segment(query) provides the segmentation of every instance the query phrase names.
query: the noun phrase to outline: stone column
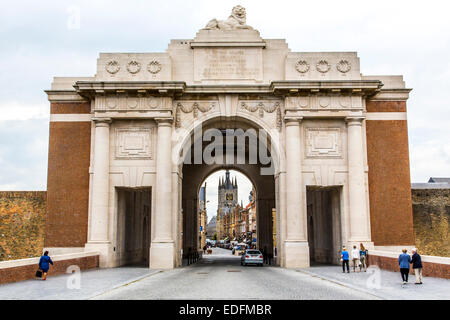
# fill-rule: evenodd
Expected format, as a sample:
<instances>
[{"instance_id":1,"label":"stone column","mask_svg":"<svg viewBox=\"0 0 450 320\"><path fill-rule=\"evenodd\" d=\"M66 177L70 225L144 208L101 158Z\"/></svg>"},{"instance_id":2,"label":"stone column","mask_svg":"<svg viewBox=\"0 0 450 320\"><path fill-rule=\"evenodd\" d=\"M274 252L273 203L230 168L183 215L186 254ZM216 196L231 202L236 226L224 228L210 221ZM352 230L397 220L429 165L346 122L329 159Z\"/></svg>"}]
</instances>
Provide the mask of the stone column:
<instances>
[{"instance_id":1,"label":"stone column","mask_svg":"<svg viewBox=\"0 0 450 320\"><path fill-rule=\"evenodd\" d=\"M346 119L348 130L348 177L350 229L350 233L349 242L359 245L359 242L366 242L370 241L369 222L369 216L367 210L365 181L363 140L362 133L362 125L363 117L347 117Z\"/></svg>"},{"instance_id":2,"label":"stone column","mask_svg":"<svg viewBox=\"0 0 450 320\"><path fill-rule=\"evenodd\" d=\"M284 188L286 196L286 219L287 233L285 243L285 267L291 268L309 267L309 249L307 239L307 224L306 209L302 201L304 193L302 179L301 152L300 147L301 143L300 138L300 127L301 117L285 117L286 127L286 182Z\"/></svg>"},{"instance_id":3,"label":"stone column","mask_svg":"<svg viewBox=\"0 0 450 320\"><path fill-rule=\"evenodd\" d=\"M172 128L172 118L157 118L158 127L156 153L156 176L155 199L155 211L153 215L154 234L151 245L150 254L150 267L156 269L169 269L174 267L174 242L172 228L172 170L171 148Z\"/></svg>"},{"instance_id":4,"label":"stone column","mask_svg":"<svg viewBox=\"0 0 450 320\"><path fill-rule=\"evenodd\" d=\"M93 167L92 192L88 243L86 245L86 251L100 251L100 267L107 266L110 245L109 232L109 159L110 155L109 150L109 139L111 118L94 118L95 128Z\"/></svg>"}]
</instances>

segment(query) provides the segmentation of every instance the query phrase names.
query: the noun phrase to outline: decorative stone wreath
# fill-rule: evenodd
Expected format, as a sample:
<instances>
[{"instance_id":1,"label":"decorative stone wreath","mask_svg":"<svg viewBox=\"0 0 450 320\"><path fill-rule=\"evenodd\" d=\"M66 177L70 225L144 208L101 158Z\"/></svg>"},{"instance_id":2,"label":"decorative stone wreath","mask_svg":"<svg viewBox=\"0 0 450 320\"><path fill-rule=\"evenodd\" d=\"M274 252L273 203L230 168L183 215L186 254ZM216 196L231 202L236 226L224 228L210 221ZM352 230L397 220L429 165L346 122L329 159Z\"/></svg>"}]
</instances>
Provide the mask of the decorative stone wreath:
<instances>
[{"instance_id":1,"label":"decorative stone wreath","mask_svg":"<svg viewBox=\"0 0 450 320\"><path fill-rule=\"evenodd\" d=\"M346 73L351 70L351 65L349 61L342 59L344 60L340 60L336 66L337 70L342 73Z\"/></svg>"},{"instance_id":2,"label":"decorative stone wreath","mask_svg":"<svg viewBox=\"0 0 450 320\"><path fill-rule=\"evenodd\" d=\"M318 71L322 73L325 73L329 71L331 67L329 63L325 60L320 60L316 65L317 72Z\"/></svg>"},{"instance_id":3,"label":"decorative stone wreath","mask_svg":"<svg viewBox=\"0 0 450 320\"><path fill-rule=\"evenodd\" d=\"M137 61L133 60L134 61L130 61L127 65L127 69L131 74L135 74L139 72L141 68L141 64Z\"/></svg>"},{"instance_id":4,"label":"decorative stone wreath","mask_svg":"<svg viewBox=\"0 0 450 320\"><path fill-rule=\"evenodd\" d=\"M113 74L117 73L120 69L119 63L115 60L110 60L105 66L106 71L111 74Z\"/></svg>"},{"instance_id":5,"label":"decorative stone wreath","mask_svg":"<svg viewBox=\"0 0 450 320\"><path fill-rule=\"evenodd\" d=\"M147 69L150 73L155 74L159 73L161 71L162 67L162 66L158 61L154 60L150 62L149 62L147 66Z\"/></svg>"},{"instance_id":6,"label":"decorative stone wreath","mask_svg":"<svg viewBox=\"0 0 450 320\"><path fill-rule=\"evenodd\" d=\"M295 67L298 72L303 74L304 73L308 72L310 68L310 66L307 61L303 60L299 60L295 65Z\"/></svg>"}]
</instances>

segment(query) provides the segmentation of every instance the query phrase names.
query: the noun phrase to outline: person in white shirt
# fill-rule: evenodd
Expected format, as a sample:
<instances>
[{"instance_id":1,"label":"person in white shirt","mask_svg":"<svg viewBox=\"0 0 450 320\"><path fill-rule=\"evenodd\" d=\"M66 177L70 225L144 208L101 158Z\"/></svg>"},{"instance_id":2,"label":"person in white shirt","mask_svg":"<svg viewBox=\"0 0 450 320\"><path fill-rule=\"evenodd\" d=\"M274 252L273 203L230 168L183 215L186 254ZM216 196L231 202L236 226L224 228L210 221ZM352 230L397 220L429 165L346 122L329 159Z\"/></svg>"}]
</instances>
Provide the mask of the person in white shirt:
<instances>
[{"instance_id":1,"label":"person in white shirt","mask_svg":"<svg viewBox=\"0 0 450 320\"><path fill-rule=\"evenodd\" d=\"M359 264L360 258L359 251L356 246L355 244L351 253L353 264L353 270L355 273L358 266L359 268Z\"/></svg>"}]
</instances>

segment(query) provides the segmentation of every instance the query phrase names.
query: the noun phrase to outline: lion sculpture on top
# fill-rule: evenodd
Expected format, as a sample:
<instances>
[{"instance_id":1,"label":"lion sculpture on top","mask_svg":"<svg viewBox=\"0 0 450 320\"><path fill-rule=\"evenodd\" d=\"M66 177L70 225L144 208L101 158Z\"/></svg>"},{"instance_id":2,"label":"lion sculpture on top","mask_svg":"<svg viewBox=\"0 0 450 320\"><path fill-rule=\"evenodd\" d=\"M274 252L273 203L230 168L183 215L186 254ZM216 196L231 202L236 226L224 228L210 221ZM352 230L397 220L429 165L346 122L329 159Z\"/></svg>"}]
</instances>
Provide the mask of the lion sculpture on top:
<instances>
[{"instance_id":1,"label":"lion sculpture on top","mask_svg":"<svg viewBox=\"0 0 450 320\"><path fill-rule=\"evenodd\" d=\"M204 29L211 30L225 30L248 29L254 29L246 24L246 11L244 7L239 5L234 7L233 8L231 14L227 20L221 20L213 19L208 23Z\"/></svg>"}]
</instances>

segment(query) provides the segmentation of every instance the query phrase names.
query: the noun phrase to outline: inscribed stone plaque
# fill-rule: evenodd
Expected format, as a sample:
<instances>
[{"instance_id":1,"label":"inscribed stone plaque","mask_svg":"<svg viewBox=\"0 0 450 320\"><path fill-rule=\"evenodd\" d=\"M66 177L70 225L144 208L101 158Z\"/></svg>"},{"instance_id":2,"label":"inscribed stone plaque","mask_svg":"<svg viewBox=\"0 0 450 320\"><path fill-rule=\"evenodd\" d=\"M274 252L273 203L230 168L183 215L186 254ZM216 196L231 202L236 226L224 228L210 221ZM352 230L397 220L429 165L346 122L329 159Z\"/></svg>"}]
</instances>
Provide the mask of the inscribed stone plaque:
<instances>
[{"instance_id":1,"label":"inscribed stone plaque","mask_svg":"<svg viewBox=\"0 0 450 320\"><path fill-rule=\"evenodd\" d=\"M262 66L262 48L256 48L197 48L194 53L194 69L195 81L237 80L263 81Z\"/></svg>"},{"instance_id":2,"label":"inscribed stone plaque","mask_svg":"<svg viewBox=\"0 0 450 320\"><path fill-rule=\"evenodd\" d=\"M145 158L150 159L152 158L151 141L151 129L145 128L116 128L116 159L122 159Z\"/></svg>"},{"instance_id":3,"label":"inscribed stone plaque","mask_svg":"<svg viewBox=\"0 0 450 320\"><path fill-rule=\"evenodd\" d=\"M341 157L341 136L339 128L306 128L306 156L311 158L334 157Z\"/></svg>"}]
</instances>

